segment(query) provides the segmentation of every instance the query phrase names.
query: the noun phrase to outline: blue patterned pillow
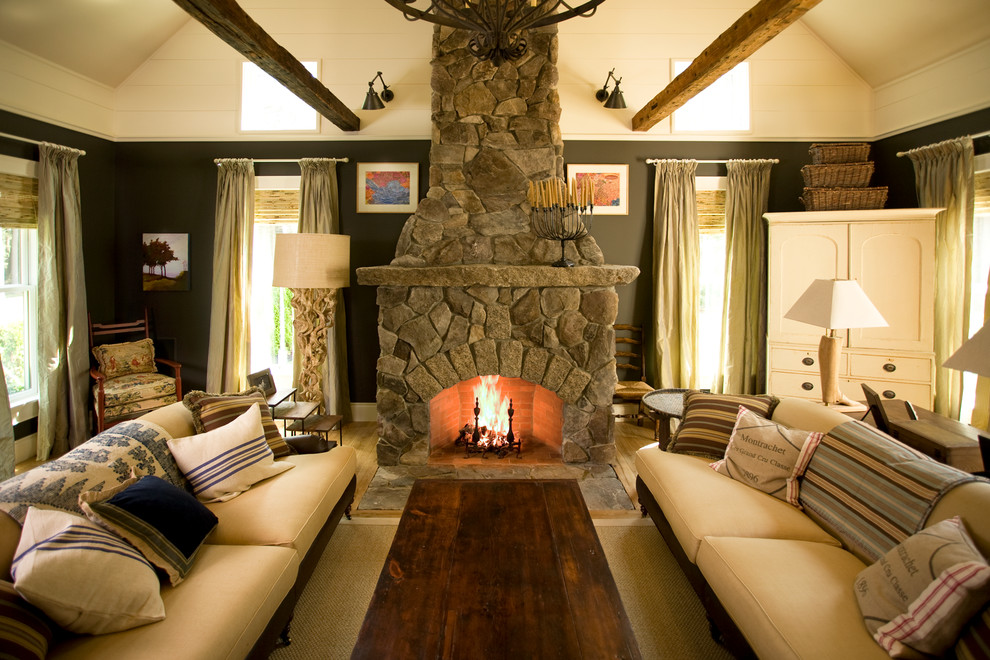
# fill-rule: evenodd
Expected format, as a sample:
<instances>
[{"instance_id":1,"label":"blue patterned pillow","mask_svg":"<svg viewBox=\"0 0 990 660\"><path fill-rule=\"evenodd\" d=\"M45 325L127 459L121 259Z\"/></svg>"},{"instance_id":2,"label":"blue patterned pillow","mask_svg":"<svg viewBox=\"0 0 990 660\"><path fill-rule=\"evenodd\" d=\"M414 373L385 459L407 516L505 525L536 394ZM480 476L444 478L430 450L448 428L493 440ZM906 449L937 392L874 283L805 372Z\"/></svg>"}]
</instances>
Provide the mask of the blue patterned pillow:
<instances>
[{"instance_id":1,"label":"blue patterned pillow","mask_svg":"<svg viewBox=\"0 0 990 660\"><path fill-rule=\"evenodd\" d=\"M92 490L101 490L117 486L130 478L132 474L157 476L181 488L187 488L187 484L168 448L168 441L172 438L163 428L151 422L138 419L119 424L107 430L60 457L0 483L0 508L22 525L29 505L83 515L78 503L80 493Z\"/></svg>"},{"instance_id":2,"label":"blue patterned pillow","mask_svg":"<svg viewBox=\"0 0 990 660\"><path fill-rule=\"evenodd\" d=\"M150 563L165 572L172 586L179 584L191 568L195 556L203 542L218 523L217 517L191 494L153 475L130 479L117 487L104 491L91 491L80 495L80 507L89 519L122 537L140 551Z\"/></svg>"}]
</instances>

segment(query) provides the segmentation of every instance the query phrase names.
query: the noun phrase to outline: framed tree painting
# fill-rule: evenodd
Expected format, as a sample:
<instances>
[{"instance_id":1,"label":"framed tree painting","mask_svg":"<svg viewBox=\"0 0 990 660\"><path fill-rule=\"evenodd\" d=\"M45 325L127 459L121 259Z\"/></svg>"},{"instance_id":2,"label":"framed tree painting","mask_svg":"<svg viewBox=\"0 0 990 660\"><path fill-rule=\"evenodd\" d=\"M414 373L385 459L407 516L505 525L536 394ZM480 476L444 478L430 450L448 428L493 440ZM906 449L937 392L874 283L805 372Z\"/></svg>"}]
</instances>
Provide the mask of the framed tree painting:
<instances>
[{"instance_id":1,"label":"framed tree painting","mask_svg":"<svg viewBox=\"0 0 990 660\"><path fill-rule=\"evenodd\" d=\"M189 235L185 233L180 234L164 233L144 233L142 239L142 274L144 291L186 291L190 289L189 274Z\"/></svg>"},{"instance_id":2,"label":"framed tree painting","mask_svg":"<svg viewBox=\"0 0 990 660\"><path fill-rule=\"evenodd\" d=\"M418 201L418 163L357 163L357 213L410 213L415 211Z\"/></svg>"},{"instance_id":3,"label":"framed tree painting","mask_svg":"<svg viewBox=\"0 0 990 660\"><path fill-rule=\"evenodd\" d=\"M628 164L567 164L567 178L569 182L573 178L579 188L585 180L590 180L594 186L594 215L628 215Z\"/></svg>"}]
</instances>

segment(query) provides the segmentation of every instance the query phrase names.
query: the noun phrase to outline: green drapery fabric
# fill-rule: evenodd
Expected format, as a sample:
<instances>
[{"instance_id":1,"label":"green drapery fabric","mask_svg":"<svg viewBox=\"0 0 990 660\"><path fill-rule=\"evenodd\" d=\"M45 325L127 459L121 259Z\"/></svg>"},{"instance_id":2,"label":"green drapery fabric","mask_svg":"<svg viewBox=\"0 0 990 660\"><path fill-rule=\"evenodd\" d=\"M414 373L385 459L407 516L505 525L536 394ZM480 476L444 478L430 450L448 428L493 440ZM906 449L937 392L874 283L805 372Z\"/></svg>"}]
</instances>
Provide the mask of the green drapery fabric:
<instances>
[{"instance_id":1,"label":"green drapery fabric","mask_svg":"<svg viewBox=\"0 0 990 660\"><path fill-rule=\"evenodd\" d=\"M728 160L727 165L726 212L726 256L722 327L722 342L716 387L719 392L738 394L757 394L766 390L767 266L767 231L763 216L768 206L771 160Z\"/></svg>"},{"instance_id":2,"label":"green drapery fabric","mask_svg":"<svg viewBox=\"0 0 990 660\"><path fill-rule=\"evenodd\" d=\"M37 458L45 461L53 454L58 455L82 443L89 437L87 418L89 372L87 310L81 227L81 206L78 171L78 159L82 151L43 142L39 148L38 187L38 242L39 246L38 327L39 404Z\"/></svg>"},{"instance_id":3,"label":"green drapery fabric","mask_svg":"<svg viewBox=\"0 0 990 660\"><path fill-rule=\"evenodd\" d=\"M657 388L697 388L698 330L699 231L697 219L695 174L698 162L692 160L661 160L656 163L653 245L654 321L654 357Z\"/></svg>"},{"instance_id":4,"label":"green drapery fabric","mask_svg":"<svg viewBox=\"0 0 990 660\"><path fill-rule=\"evenodd\" d=\"M300 194L300 217L298 227L299 233L340 233L338 190L335 159L305 158L300 160L301 177ZM346 325L342 291L338 289L333 324L327 334L327 357L322 368L323 374L323 394L327 413L343 415L346 421L351 419L346 348ZM294 381L298 376L300 350L294 350Z\"/></svg>"},{"instance_id":5,"label":"green drapery fabric","mask_svg":"<svg viewBox=\"0 0 990 660\"><path fill-rule=\"evenodd\" d=\"M975 404L971 419L971 424L976 427L990 431L990 377L982 376L978 376L977 381L975 397ZM988 284L988 292L985 298L984 305L984 325L990 324L990 273L988 273L987 286ZM990 469L990 466L984 466L985 471Z\"/></svg>"},{"instance_id":6,"label":"green drapery fabric","mask_svg":"<svg viewBox=\"0 0 990 660\"><path fill-rule=\"evenodd\" d=\"M215 221L214 258L209 350L207 370L207 390L213 392L233 392L242 390L246 382L249 364L250 328L250 297L254 211L255 178L252 159L219 159Z\"/></svg>"},{"instance_id":7,"label":"green drapery fabric","mask_svg":"<svg viewBox=\"0 0 990 660\"><path fill-rule=\"evenodd\" d=\"M913 163L918 200L921 207L945 208L936 218L936 265L934 334L936 369L935 412L959 419L962 390L962 373L941 366L953 354L967 337L970 312L973 220L974 216L974 151L972 138L963 137L911 150L907 154Z\"/></svg>"},{"instance_id":8,"label":"green drapery fabric","mask_svg":"<svg viewBox=\"0 0 990 660\"><path fill-rule=\"evenodd\" d=\"M2 362L0 362L0 481L14 477L15 457L14 435L8 390L5 379Z\"/></svg>"}]
</instances>

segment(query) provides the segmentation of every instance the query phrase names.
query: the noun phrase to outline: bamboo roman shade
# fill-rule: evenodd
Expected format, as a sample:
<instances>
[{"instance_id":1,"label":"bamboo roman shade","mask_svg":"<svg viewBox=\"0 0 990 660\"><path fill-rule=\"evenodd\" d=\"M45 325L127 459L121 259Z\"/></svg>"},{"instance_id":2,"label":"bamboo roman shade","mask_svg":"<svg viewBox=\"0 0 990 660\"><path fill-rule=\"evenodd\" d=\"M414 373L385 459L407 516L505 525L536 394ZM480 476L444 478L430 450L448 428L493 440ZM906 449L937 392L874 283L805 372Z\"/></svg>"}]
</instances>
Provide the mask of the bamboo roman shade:
<instances>
[{"instance_id":1,"label":"bamboo roman shade","mask_svg":"<svg viewBox=\"0 0 990 660\"><path fill-rule=\"evenodd\" d=\"M38 190L38 182L36 178L4 173L0 173L0 226L11 228L37 228Z\"/></svg>"},{"instance_id":2,"label":"bamboo roman shade","mask_svg":"<svg viewBox=\"0 0 990 660\"><path fill-rule=\"evenodd\" d=\"M254 221L263 223L292 222L298 221L300 204L300 189L255 189L255 210Z\"/></svg>"},{"instance_id":3,"label":"bamboo roman shade","mask_svg":"<svg viewBox=\"0 0 990 660\"><path fill-rule=\"evenodd\" d=\"M975 214L981 214L990 213L990 170L975 172Z\"/></svg>"}]
</instances>

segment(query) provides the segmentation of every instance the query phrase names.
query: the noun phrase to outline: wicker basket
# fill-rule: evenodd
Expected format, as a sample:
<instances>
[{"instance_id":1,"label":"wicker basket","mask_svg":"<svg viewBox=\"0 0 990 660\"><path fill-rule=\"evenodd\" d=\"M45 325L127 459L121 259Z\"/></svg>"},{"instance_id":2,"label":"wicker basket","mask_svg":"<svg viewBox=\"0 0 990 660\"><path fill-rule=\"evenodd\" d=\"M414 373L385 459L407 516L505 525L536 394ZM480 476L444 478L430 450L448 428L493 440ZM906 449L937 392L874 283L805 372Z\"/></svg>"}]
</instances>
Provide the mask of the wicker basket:
<instances>
[{"instance_id":1,"label":"wicker basket","mask_svg":"<svg viewBox=\"0 0 990 660\"><path fill-rule=\"evenodd\" d=\"M813 188L860 188L868 186L875 166L871 161L859 163L825 164L815 165L805 165L801 170L805 186Z\"/></svg>"},{"instance_id":2,"label":"wicker basket","mask_svg":"<svg viewBox=\"0 0 990 660\"><path fill-rule=\"evenodd\" d=\"M870 145L866 143L814 143L809 149L814 164L857 163L868 160Z\"/></svg>"},{"instance_id":3,"label":"wicker basket","mask_svg":"<svg viewBox=\"0 0 990 660\"><path fill-rule=\"evenodd\" d=\"M807 211L852 210L875 209L883 208L886 202L888 187L857 188L804 188L803 196L800 198Z\"/></svg>"}]
</instances>

